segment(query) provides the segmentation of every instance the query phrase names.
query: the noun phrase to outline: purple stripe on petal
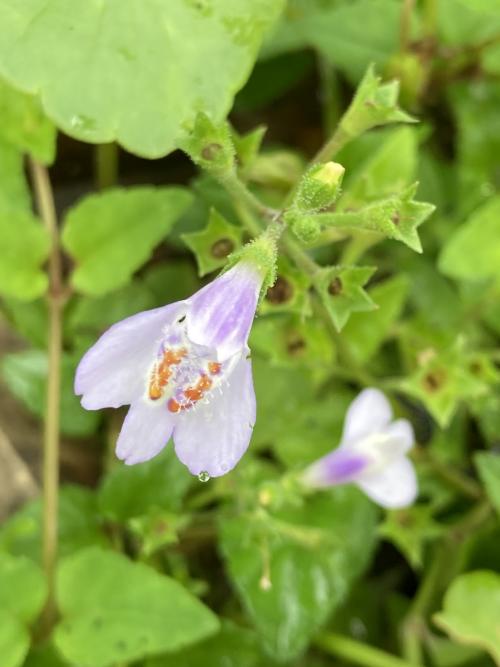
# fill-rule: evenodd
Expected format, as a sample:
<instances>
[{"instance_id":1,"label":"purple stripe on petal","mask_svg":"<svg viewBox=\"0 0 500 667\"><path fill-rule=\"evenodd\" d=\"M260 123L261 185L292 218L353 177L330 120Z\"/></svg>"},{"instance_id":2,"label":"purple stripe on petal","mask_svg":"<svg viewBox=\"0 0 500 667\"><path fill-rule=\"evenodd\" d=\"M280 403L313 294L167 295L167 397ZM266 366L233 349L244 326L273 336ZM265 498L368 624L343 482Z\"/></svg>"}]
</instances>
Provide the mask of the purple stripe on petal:
<instances>
[{"instance_id":1,"label":"purple stripe on petal","mask_svg":"<svg viewBox=\"0 0 500 667\"><path fill-rule=\"evenodd\" d=\"M246 346L250 330L255 314L263 275L249 262L240 262L194 295L190 300L190 305L187 317L187 331L189 339L196 344L217 349L218 361L224 361Z\"/></svg>"},{"instance_id":2,"label":"purple stripe on petal","mask_svg":"<svg viewBox=\"0 0 500 667\"><path fill-rule=\"evenodd\" d=\"M339 448L320 459L307 468L303 476L303 480L306 485L314 487L326 487L338 484L351 482L357 480L370 464L370 459L364 455L345 448Z\"/></svg>"}]
</instances>

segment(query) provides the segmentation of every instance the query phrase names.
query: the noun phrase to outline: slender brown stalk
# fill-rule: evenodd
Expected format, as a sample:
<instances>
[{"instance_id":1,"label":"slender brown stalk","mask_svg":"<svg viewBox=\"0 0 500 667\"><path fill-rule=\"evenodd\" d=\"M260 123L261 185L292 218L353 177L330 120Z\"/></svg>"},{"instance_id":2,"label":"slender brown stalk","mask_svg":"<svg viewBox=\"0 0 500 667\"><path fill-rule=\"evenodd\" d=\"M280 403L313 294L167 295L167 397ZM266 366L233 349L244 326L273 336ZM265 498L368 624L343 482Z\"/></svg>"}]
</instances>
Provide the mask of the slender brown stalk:
<instances>
[{"instance_id":1,"label":"slender brown stalk","mask_svg":"<svg viewBox=\"0 0 500 667\"><path fill-rule=\"evenodd\" d=\"M31 164L31 168L38 212L51 238L51 249L48 266L49 278L48 304L49 314L48 347L48 373L43 442L43 564L47 579L49 592L48 600L42 620L43 629L51 628L56 612L54 594L57 557L58 527L59 448L60 430L60 382L61 372L63 291L62 270L59 237L53 194L48 171L44 166L33 160Z\"/></svg>"}]
</instances>

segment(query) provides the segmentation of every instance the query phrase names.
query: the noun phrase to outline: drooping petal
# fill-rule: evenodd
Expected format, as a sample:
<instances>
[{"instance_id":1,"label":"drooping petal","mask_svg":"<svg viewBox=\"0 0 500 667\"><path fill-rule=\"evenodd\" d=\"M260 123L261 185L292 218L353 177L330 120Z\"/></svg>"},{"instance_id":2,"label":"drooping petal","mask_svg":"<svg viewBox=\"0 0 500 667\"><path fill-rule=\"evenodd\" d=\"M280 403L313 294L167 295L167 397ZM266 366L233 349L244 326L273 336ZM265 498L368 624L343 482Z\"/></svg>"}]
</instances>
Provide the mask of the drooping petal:
<instances>
[{"instance_id":1,"label":"drooping petal","mask_svg":"<svg viewBox=\"0 0 500 667\"><path fill-rule=\"evenodd\" d=\"M342 446L350 446L369 434L383 431L390 421L392 416L392 410L389 401L382 392L374 388L369 388L364 390L354 399L349 408L346 415L343 433L341 442Z\"/></svg>"},{"instance_id":2,"label":"drooping petal","mask_svg":"<svg viewBox=\"0 0 500 667\"><path fill-rule=\"evenodd\" d=\"M130 465L146 461L154 457L165 447L171 437L176 417L166 410L164 404L154 404L140 397L131 406L125 418L116 446L116 455Z\"/></svg>"},{"instance_id":3,"label":"drooping petal","mask_svg":"<svg viewBox=\"0 0 500 667\"><path fill-rule=\"evenodd\" d=\"M418 488L416 474L413 466L409 459L403 457L391 463L375 473L371 475L364 476L357 482L360 488L374 501L385 508L392 509L405 507L413 503L418 494Z\"/></svg>"},{"instance_id":4,"label":"drooping petal","mask_svg":"<svg viewBox=\"0 0 500 667\"><path fill-rule=\"evenodd\" d=\"M329 454L316 461L305 470L301 478L304 484L309 487L322 488L338 484L350 482L356 480L362 472L369 465L370 460L361 453L352 451L348 448L338 448Z\"/></svg>"},{"instance_id":5,"label":"drooping petal","mask_svg":"<svg viewBox=\"0 0 500 667\"><path fill-rule=\"evenodd\" d=\"M248 447L255 421L256 407L251 368L251 363L244 352L241 360L237 363L227 381L221 384L208 399L208 403L201 403L191 410L180 415L174 431L174 440L177 456L188 468L192 474L197 475L202 472L206 472L212 477L222 476L236 465Z\"/></svg>"},{"instance_id":6,"label":"drooping petal","mask_svg":"<svg viewBox=\"0 0 500 667\"><path fill-rule=\"evenodd\" d=\"M190 305L187 317L187 331L189 339L196 344L217 350L218 361L224 361L245 347L253 320L262 283L262 274L250 262L240 262L194 295L189 301Z\"/></svg>"},{"instance_id":7,"label":"drooping petal","mask_svg":"<svg viewBox=\"0 0 500 667\"><path fill-rule=\"evenodd\" d=\"M82 396L81 404L84 408L92 410L108 407L118 407L125 404L130 404L144 392L145 375L156 353L156 349L161 339L162 330L185 312L186 306L182 301L163 307L143 312L125 319L109 328L87 352L82 359L77 369L75 381L75 393Z\"/></svg>"}]
</instances>

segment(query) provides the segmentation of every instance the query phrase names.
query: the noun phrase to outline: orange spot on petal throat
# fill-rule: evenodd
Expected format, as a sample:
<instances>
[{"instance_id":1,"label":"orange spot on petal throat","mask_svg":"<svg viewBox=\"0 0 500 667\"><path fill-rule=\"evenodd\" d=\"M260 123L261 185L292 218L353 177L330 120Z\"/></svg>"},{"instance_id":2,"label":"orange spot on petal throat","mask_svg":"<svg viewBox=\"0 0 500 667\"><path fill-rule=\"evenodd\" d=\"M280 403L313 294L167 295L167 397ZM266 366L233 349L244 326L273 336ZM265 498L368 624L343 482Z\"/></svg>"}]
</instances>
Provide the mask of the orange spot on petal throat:
<instances>
[{"instance_id":1,"label":"orange spot on petal throat","mask_svg":"<svg viewBox=\"0 0 500 667\"><path fill-rule=\"evenodd\" d=\"M152 400L157 400L161 398L165 388L172 374L172 365L178 365L187 354L186 348L181 348L177 350L173 350L169 349L165 351L161 360L156 363L151 375L149 387L149 398Z\"/></svg>"}]
</instances>

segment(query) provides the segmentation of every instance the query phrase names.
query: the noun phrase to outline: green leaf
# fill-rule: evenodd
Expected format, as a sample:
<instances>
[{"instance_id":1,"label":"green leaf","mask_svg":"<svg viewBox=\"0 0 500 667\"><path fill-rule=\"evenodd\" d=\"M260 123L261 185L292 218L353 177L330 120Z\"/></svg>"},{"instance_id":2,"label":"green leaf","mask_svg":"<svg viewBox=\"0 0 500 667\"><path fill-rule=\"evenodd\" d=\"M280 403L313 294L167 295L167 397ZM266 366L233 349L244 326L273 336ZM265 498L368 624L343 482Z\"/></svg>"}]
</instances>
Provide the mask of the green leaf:
<instances>
[{"instance_id":1,"label":"green leaf","mask_svg":"<svg viewBox=\"0 0 500 667\"><path fill-rule=\"evenodd\" d=\"M357 83L364 73L367 63L372 62L382 66L398 48L397 36L399 29L400 6L396 0L350 0L346 2L338 2L334 0L292 0L276 30L268 38L265 48L265 56L302 48L309 46L318 50L335 66L345 73L352 83Z\"/></svg>"},{"instance_id":2,"label":"green leaf","mask_svg":"<svg viewBox=\"0 0 500 667\"><path fill-rule=\"evenodd\" d=\"M399 382L400 389L421 400L441 427L447 427L461 400L468 400L487 395L493 383L498 382L498 374L494 367L484 355L466 350L462 339L458 339L448 349L438 350L430 346L418 357L418 366L412 374Z\"/></svg>"},{"instance_id":3,"label":"green leaf","mask_svg":"<svg viewBox=\"0 0 500 667\"><path fill-rule=\"evenodd\" d=\"M26 558L21 557L15 558L4 553L0 553L0 654L2 658L2 666L9 667L21 667L29 648L30 640L27 625L33 621L42 609L47 595L46 583L42 572L36 565Z\"/></svg>"},{"instance_id":4,"label":"green leaf","mask_svg":"<svg viewBox=\"0 0 500 667\"><path fill-rule=\"evenodd\" d=\"M24 169L23 157L21 153L10 145L0 139L0 199L2 206L6 208L10 207L29 212L31 207L30 195L25 176Z\"/></svg>"},{"instance_id":5,"label":"green leaf","mask_svg":"<svg viewBox=\"0 0 500 667\"><path fill-rule=\"evenodd\" d=\"M117 464L105 478L101 485L98 496L98 500L100 512L107 518L120 522L124 522L131 518L146 515L152 510L159 509L174 512L180 509L183 497L193 479L186 469L176 457L171 444L159 455L152 460L139 465L131 466Z\"/></svg>"},{"instance_id":6,"label":"green leaf","mask_svg":"<svg viewBox=\"0 0 500 667\"><path fill-rule=\"evenodd\" d=\"M67 213L62 236L63 246L78 263L71 280L77 289L95 296L99 296L125 285L129 281L132 274L148 260L153 249L168 233L177 219L191 203L191 195L185 190L178 187L159 188L147 187L137 187L129 189L113 189L101 194L88 196Z\"/></svg>"},{"instance_id":7,"label":"green leaf","mask_svg":"<svg viewBox=\"0 0 500 667\"><path fill-rule=\"evenodd\" d=\"M381 537L389 541L401 552L412 567L417 570L422 569L424 549L429 542L441 536L444 530L433 518L433 508L429 506L416 505L411 507L400 510L388 512L384 522L380 525L378 530Z\"/></svg>"},{"instance_id":8,"label":"green leaf","mask_svg":"<svg viewBox=\"0 0 500 667\"><path fill-rule=\"evenodd\" d=\"M477 452L474 457L474 461L480 477L489 499L493 505L498 514L500 514L500 458L497 454L486 452Z\"/></svg>"},{"instance_id":9,"label":"green leaf","mask_svg":"<svg viewBox=\"0 0 500 667\"><path fill-rule=\"evenodd\" d=\"M168 263L155 265L146 270L143 277L143 283L151 291L154 296L156 305L161 305L184 299L190 296L199 288L199 282L196 276L196 272L192 264L187 261L169 261Z\"/></svg>"},{"instance_id":10,"label":"green leaf","mask_svg":"<svg viewBox=\"0 0 500 667\"><path fill-rule=\"evenodd\" d=\"M440 256L439 267L445 274L459 279L480 281L484 279L493 278L500 282L500 245L498 241L500 233L500 195L491 199L484 205L474 212L466 222L460 226L447 242Z\"/></svg>"},{"instance_id":11,"label":"green leaf","mask_svg":"<svg viewBox=\"0 0 500 667\"><path fill-rule=\"evenodd\" d=\"M272 24L282 7L282 0L218 0L217 4L204 0L171 0L167 3L145 0L135 9L120 1L80 3L68 11L66 0L20 0L13 11L10 0L0 0L0 70L5 77L27 92L39 92L47 115L66 133L78 139L98 143L118 141L130 151L150 158L163 156L177 146L184 128L192 123L199 110L219 120L229 111L235 94L248 77L265 30ZM132 102L140 100L140 110Z\"/></svg>"},{"instance_id":12,"label":"green leaf","mask_svg":"<svg viewBox=\"0 0 500 667\"><path fill-rule=\"evenodd\" d=\"M66 663L56 651L54 647L51 644L33 647L26 659L23 667L68 667L68 663Z\"/></svg>"},{"instance_id":13,"label":"green leaf","mask_svg":"<svg viewBox=\"0 0 500 667\"><path fill-rule=\"evenodd\" d=\"M34 158L45 164L50 164L54 161L56 146L56 132L54 127L42 111L38 99L32 95L25 94L13 88L0 78L0 137L20 151L29 153Z\"/></svg>"},{"instance_id":14,"label":"green leaf","mask_svg":"<svg viewBox=\"0 0 500 667\"><path fill-rule=\"evenodd\" d=\"M24 664L24 659L29 650L30 638L27 628L16 617L0 608L0 652L2 656L2 665L5 667L20 667Z\"/></svg>"},{"instance_id":15,"label":"green leaf","mask_svg":"<svg viewBox=\"0 0 500 667\"><path fill-rule=\"evenodd\" d=\"M7 355L3 358L0 366L3 378L9 388L16 397L21 400L28 409L40 418L44 416L47 378L48 372L48 362L46 352L33 349ZM75 396L73 388L75 370L80 358L64 353L62 359L62 385L60 415L62 432L74 436L82 436L94 433L100 418L99 413L85 410L80 405L79 398Z\"/></svg>"},{"instance_id":16,"label":"green leaf","mask_svg":"<svg viewBox=\"0 0 500 667\"><path fill-rule=\"evenodd\" d=\"M282 312L295 313L303 316L310 315L311 309L310 305L309 290L311 282L309 277L295 267L286 257L282 255L278 258L277 267L277 276L273 286L268 289L264 298L259 305L259 314L277 313Z\"/></svg>"},{"instance_id":17,"label":"green leaf","mask_svg":"<svg viewBox=\"0 0 500 667\"><path fill-rule=\"evenodd\" d=\"M269 663L259 646L257 635L252 631L238 626L229 621L223 621L220 632L212 637L182 651L174 653L170 656L153 659L146 663L146 667L262 667L266 667Z\"/></svg>"},{"instance_id":18,"label":"green leaf","mask_svg":"<svg viewBox=\"0 0 500 667\"><path fill-rule=\"evenodd\" d=\"M370 65L358 87L350 105L340 120L338 128L348 140L352 140L370 129L376 126L402 122L416 122L413 118L398 107L399 84L398 80L387 83L382 83L380 78L375 74L374 67Z\"/></svg>"},{"instance_id":19,"label":"green leaf","mask_svg":"<svg viewBox=\"0 0 500 667\"><path fill-rule=\"evenodd\" d=\"M46 348L47 344L48 324L48 311L46 299L40 299L28 302L19 301L18 299L10 299L4 297L1 302L1 307L7 318L17 332L28 342L37 347Z\"/></svg>"},{"instance_id":20,"label":"green leaf","mask_svg":"<svg viewBox=\"0 0 500 667\"><path fill-rule=\"evenodd\" d=\"M311 318L304 320L298 316L280 315L258 319L253 326L250 338L250 348L270 359L272 363L281 366L308 366L323 371L329 368L334 359L335 351L325 323L320 320Z\"/></svg>"},{"instance_id":21,"label":"green leaf","mask_svg":"<svg viewBox=\"0 0 500 667\"><path fill-rule=\"evenodd\" d=\"M49 254L50 241L49 234L40 221L29 212L15 205L0 194L0 237L2 241L2 251L0 255L0 294L24 300L30 300L40 296L46 291L48 284L48 278L42 270L42 266Z\"/></svg>"},{"instance_id":22,"label":"green leaf","mask_svg":"<svg viewBox=\"0 0 500 667\"><path fill-rule=\"evenodd\" d=\"M481 647L489 653L498 665L500 662L500 637L498 631L498 619L500 615L500 576L493 572L484 570L472 572L459 576L452 584L444 597L443 610L434 616L435 623L456 641L463 644Z\"/></svg>"},{"instance_id":23,"label":"green leaf","mask_svg":"<svg viewBox=\"0 0 500 667\"><path fill-rule=\"evenodd\" d=\"M85 547L93 545L108 545L107 540L102 531L98 514L95 494L89 489L74 485L65 485L60 488L58 521L59 525L58 548L61 556L65 556ZM3 523L0 532L0 548L14 555L25 555L35 561L41 561L42 547L42 502L40 498L25 506Z\"/></svg>"},{"instance_id":24,"label":"green leaf","mask_svg":"<svg viewBox=\"0 0 500 667\"><path fill-rule=\"evenodd\" d=\"M366 230L379 233L389 238L400 241L415 251L421 253L423 249L416 229L432 214L435 208L432 204L417 201L413 199L417 186L415 184L405 189L400 195L386 198L354 211L321 213L310 217L324 227L336 227L351 230Z\"/></svg>"},{"instance_id":25,"label":"green leaf","mask_svg":"<svg viewBox=\"0 0 500 667\"><path fill-rule=\"evenodd\" d=\"M211 209L207 226L201 231L184 234L181 237L194 254L197 262L199 275L203 276L224 266L228 256L242 247L242 240L243 230L228 222L215 209Z\"/></svg>"},{"instance_id":26,"label":"green leaf","mask_svg":"<svg viewBox=\"0 0 500 667\"><path fill-rule=\"evenodd\" d=\"M416 131L410 127L402 127L390 132L380 146L354 174L340 203L342 209L355 207L374 200L400 193L410 184L414 182L417 168L417 151L418 147Z\"/></svg>"},{"instance_id":27,"label":"green leaf","mask_svg":"<svg viewBox=\"0 0 500 667\"><path fill-rule=\"evenodd\" d=\"M340 487L328 493L322 493L310 498L307 504L258 519L249 517L223 518L221 525L221 548L232 580L252 621L272 655L280 661L287 661L300 654L331 613L344 599L352 583L368 564L374 542L375 509L357 489L350 487Z\"/></svg>"},{"instance_id":28,"label":"green leaf","mask_svg":"<svg viewBox=\"0 0 500 667\"><path fill-rule=\"evenodd\" d=\"M321 297L323 303L338 332L345 326L352 313L375 310L377 305L366 292L363 287L368 281L376 270L374 267L360 267L336 266L321 270L315 277L315 285Z\"/></svg>"},{"instance_id":29,"label":"green leaf","mask_svg":"<svg viewBox=\"0 0 500 667\"><path fill-rule=\"evenodd\" d=\"M388 279L381 283L374 286L370 291L370 298L378 305L378 309L368 314L353 314L343 331L343 341L353 355L359 363L365 363L374 355L390 333L391 328L397 320L402 310L408 290L409 284L405 275L399 275Z\"/></svg>"},{"instance_id":30,"label":"green leaf","mask_svg":"<svg viewBox=\"0 0 500 667\"><path fill-rule=\"evenodd\" d=\"M209 636L217 631L219 624L216 616L177 582L140 563L134 563L118 553L92 548L72 555L61 563L57 580L57 597L62 619L55 631L55 644L62 654L69 662L100 667L106 667L121 661L132 661L163 652L173 651Z\"/></svg>"}]
</instances>

